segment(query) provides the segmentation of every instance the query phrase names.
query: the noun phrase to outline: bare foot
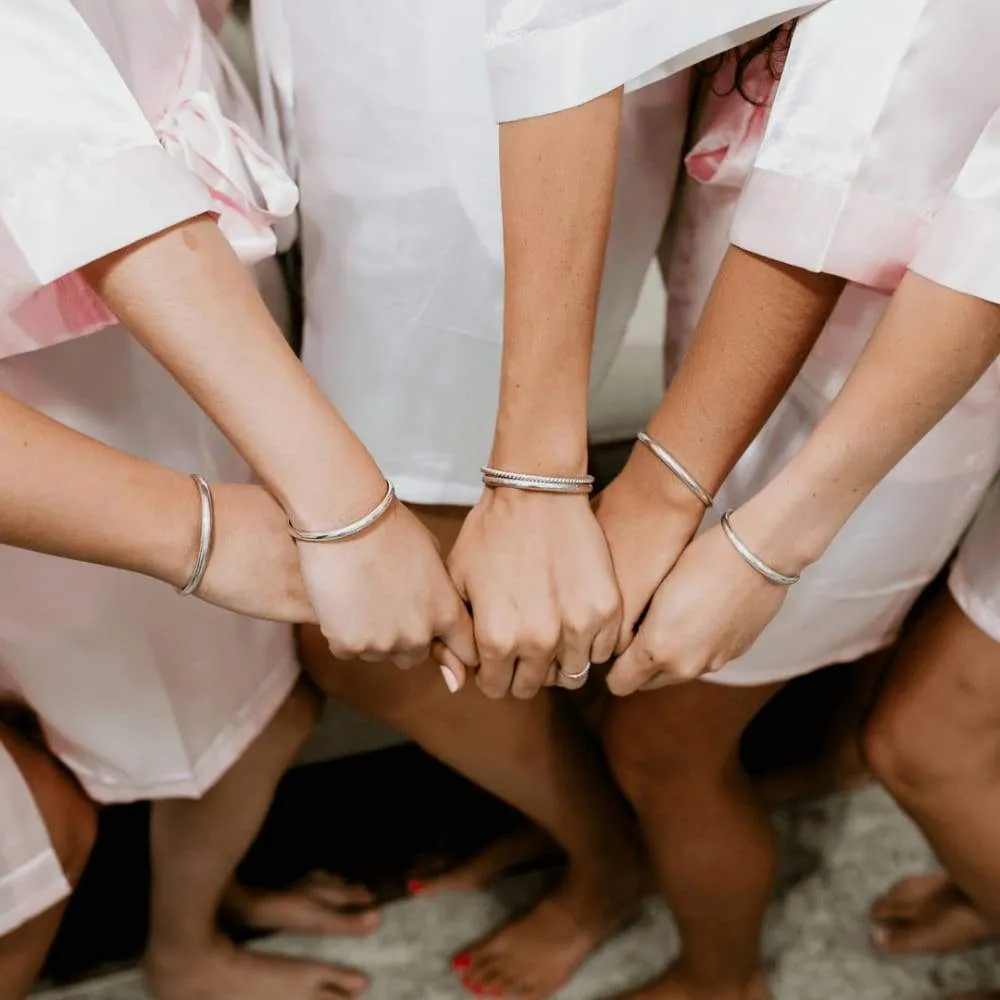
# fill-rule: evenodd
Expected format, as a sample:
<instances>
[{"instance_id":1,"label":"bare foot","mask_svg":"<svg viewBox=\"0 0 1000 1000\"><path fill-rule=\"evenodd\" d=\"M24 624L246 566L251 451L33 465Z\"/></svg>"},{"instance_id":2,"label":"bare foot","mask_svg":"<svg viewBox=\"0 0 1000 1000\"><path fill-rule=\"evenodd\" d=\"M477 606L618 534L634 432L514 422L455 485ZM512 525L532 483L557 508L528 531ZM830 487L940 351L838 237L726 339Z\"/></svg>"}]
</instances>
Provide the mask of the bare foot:
<instances>
[{"instance_id":1,"label":"bare foot","mask_svg":"<svg viewBox=\"0 0 1000 1000\"><path fill-rule=\"evenodd\" d=\"M544 1000L567 982L586 957L607 937L616 931L638 908L646 887L646 874L637 860L608 868L595 879L593 873L578 873L571 868L561 886L532 910L452 959L453 969L470 993L486 996L515 996L521 1000Z\"/></svg>"},{"instance_id":2,"label":"bare foot","mask_svg":"<svg viewBox=\"0 0 1000 1000\"><path fill-rule=\"evenodd\" d=\"M705 985L694 983L685 978L675 969L671 969L661 978L636 990L620 996L617 1000L770 1000L770 992L762 975L758 974L745 986L720 987L716 985Z\"/></svg>"},{"instance_id":3,"label":"bare foot","mask_svg":"<svg viewBox=\"0 0 1000 1000\"><path fill-rule=\"evenodd\" d=\"M261 1000L328 1000L359 997L368 985L365 977L355 970L314 962L260 954L234 947L230 942L220 940L202 952L177 952L170 956L150 951L145 963L147 981L155 1000Z\"/></svg>"},{"instance_id":4,"label":"bare foot","mask_svg":"<svg viewBox=\"0 0 1000 1000\"><path fill-rule=\"evenodd\" d=\"M496 841L474 857L438 875L410 879L406 885L412 895L427 895L448 892L460 892L486 888L501 876L529 863L549 858L558 858L562 853L550 837L538 827L528 826Z\"/></svg>"},{"instance_id":5,"label":"bare foot","mask_svg":"<svg viewBox=\"0 0 1000 1000\"><path fill-rule=\"evenodd\" d=\"M871 912L873 945L878 951L895 954L913 952L945 953L974 946L994 936L995 931L945 872L910 877L898 883L872 905Z\"/></svg>"},{"instance_id":6,"label":"bare foot","mask_svg":"<svg viewBox=\"0 0 1000 1000\"><path fill-rule=\"evenodd\" d=\"M381 917L375 907L376 899L366 887L349 884L339 877L323 872L315 872L293 888L275 891L252 889L234 883L228 888L223 901L224 913L243 927L264 931L280 931L319 936L365 936L379 927Z\"/></svg>"}]
</instances>

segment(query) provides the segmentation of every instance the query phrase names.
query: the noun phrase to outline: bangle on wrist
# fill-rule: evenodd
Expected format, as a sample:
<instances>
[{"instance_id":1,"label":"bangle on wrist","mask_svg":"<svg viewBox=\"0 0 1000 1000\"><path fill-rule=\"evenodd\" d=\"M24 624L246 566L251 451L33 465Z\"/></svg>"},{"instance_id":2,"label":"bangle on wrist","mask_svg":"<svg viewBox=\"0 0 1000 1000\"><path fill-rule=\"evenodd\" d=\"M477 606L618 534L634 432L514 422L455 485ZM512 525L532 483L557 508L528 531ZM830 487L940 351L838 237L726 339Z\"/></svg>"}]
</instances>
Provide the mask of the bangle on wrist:
<instances>
[{"instance_id":1,"label":"bangle on wrist","mask_svg":"<svg viewBox=\"0 0 1000 1000\"><path fill-rule=\"evenodd\" d=\"M213 547L215 522L213 497L210 486L204 478L197 474L192 474L191 478L197 487L201 506L199 545L195 563L191 573L186 582L177 592L182 596L189 596L196 593L205 575Z\"/></svg>"},{"instance_id":2,"label":"bangle on wrist","mask_svg":"<svg viewBox=\"0 0 1000 1000\"><path fill-rule=\"evenodd\" d=\"M396 497L395 489L392 481L386 480L386 488L384 496L374 508L362 517L340 528L316 531L308 531L297 528L289 517L288 522L289 533L296 541L306 543L321 543L342 541L358 535L377 522L389 511Z\"/></svg>"},{"instance_id":3,"label":"bangle on wrist","mask_svg":"<svg viewBox=\"0 0 1000 1000\"><path fill-rule=\"evenodd\" d=\"M686 488L706 509L710 509L714 503L713 495L706 491L678 460L658 442L643 430L637 434L637 440L649 450Z\"/></svg>"},{"instance_id":4,"label":"bangle on wrist","mask_svg":"<svg viewBox=\"0 0 1000 1000\"><path fill-rule=\"evenodd\" d=\"M483 485L492 488L509 488L522 491L569 494L591 494L594 487L594 477L590 475L573 477L563 476L549 476L521 473L484 466L481 470Z\"/></svg>"},{"instance_id":5,"label":"bangle on wrist","mask_svg":"<svg viewBox=\"0 0 1000 1000\"><path fill-rule=\"evenodd\" d=\"M728 509L721 518L721 527L726 537L743 560L761 576L770 582L779 586L788 587L798 582L801 574L785 574L769 565L752 552L735 531L731 523L731 517L734 511Z\"/></svg>"}]
</instances>

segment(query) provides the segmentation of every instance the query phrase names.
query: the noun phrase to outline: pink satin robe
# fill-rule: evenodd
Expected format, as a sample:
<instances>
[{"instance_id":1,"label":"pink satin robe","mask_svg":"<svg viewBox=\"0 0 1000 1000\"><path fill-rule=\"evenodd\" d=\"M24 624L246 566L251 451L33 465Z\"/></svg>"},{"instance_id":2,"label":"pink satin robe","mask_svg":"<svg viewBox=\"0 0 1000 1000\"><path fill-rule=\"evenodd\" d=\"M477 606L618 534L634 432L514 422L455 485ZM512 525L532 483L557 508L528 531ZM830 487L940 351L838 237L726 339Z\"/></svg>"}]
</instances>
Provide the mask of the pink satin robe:
<instances>
[{"instance_id":1,"label":"pink satin robe","mask_svg":"<svg viewBox=\"0 0 1000 1000\"><path fill-rule=\"evenodd\" d=\"M720 491L717 509L736 507L763 487L801 446L843 384L884 309L890 292L908 265L953 287L969 290L958 275L975 276L979 293L1000 291L996 267L983 277L975 241L950 219L956 179L989 118L985 108L977 110L974 126L954 124L965 107L957 102L934 129L936 161L954 164L948 170L908 162L927 142L921 104L912 109L891 83L904 85L894 76L868 100L851 93L812 103L823 74L825 53L841 66L851 39L879 38L883 53L893 33L868 9L849 9L854 0L836 0L800 23L762 147L767 111L748 105L738 94L710 99L690 154L669 267L668 376L685 350L729 240L800 266L821 268L859 281L845 290L827 326L790 391ZM751 650L710 679L722 684L755 685L784 680L835 662L851 660L890 644L918 593L942 568L976 511L1000 465L1000 364L994 365L964 399L910 452L869 496L826 553L789 592L785 605ZM816 176L848 154L870 159L868 175L878 177L882 197L904 192L896 215L907 222L884 232L886 213L872 210L870 225L848 210L862 179L844 170L843 216L830 217L821 210L830 192ZM825 138L827 155L811 160L809 142L778 157L771 144L784 142L797 122L822 132L835 121L838 133ZM864 22L838 39L829 22L840 10ZM841 149L837 138L863 132L861 120L870 123L866 142ZM814 54L815 74L805 72L798 43ZM810 19L823 20L824 31L813 52ZM952 49L949 65L954 72L965 54ZM979 157L998 149L985 134ZM891 115L882 106L886 92L897 102ZM783 172L777 180L769 171L780 158ZM1000 90L992 83L994 108L1000 103ZM986 234L997 221L991 218L981 225ZM996 192L996 171L985 183ZM935 9L935 4L911 3L912 7ZM897 163L901 180L891 186Z\"/></svg>"},{"instance_id":2,"label":"pink satin robe","mask_svg":"<svg viewBox=\"0 0 1000 1000\"><path fill-rule=\"evenodd\" d=\"M198 16L194 0L139 5L127 0L55 0L32 0L32 4L0 4L0 77L18 66L38 87L2 88L3 135L17 131L32 137L0 158L0 249L5 296L0 331L0 387L55 418L122 449L213 480L246 481L250 470L170 376L112 320L72 271L86 262L193 215L212 211L245 260L259 261L275 249L269 222L295 207L296 187L255 141L256 117L245 91ZM202 794L230 767L268 722L297 680L298 672L290 627L246 619L176 595L166 586L132 574L0 547L0 697L24 701L39 713L51 749L75 772L92 798L103 802ZM52 905L68 890L37 812L12 761L0 751L0 935Z\"/></svg>"}]
</instances>

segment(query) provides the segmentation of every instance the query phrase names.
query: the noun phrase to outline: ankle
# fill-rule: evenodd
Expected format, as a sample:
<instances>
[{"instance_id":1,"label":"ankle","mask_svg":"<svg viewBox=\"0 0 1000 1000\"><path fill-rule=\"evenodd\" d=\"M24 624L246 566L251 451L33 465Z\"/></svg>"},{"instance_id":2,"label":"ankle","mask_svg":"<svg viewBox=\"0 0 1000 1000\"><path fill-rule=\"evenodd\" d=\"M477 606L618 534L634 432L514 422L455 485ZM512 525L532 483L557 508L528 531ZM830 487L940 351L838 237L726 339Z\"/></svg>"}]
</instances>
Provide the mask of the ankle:
<instances>
[{"instance_id":1,"label":"ankle","mask_svg":"<svg viewBox=\"0 0 1000 1000\"><path fill-rule=\"evenodd\" d=\"M670 970L670 978L682 986L686 996L708 1000L770 1000L770 993L763 971L758 968L748 973L727 972L724 965L714 962L700 965L687 961L682 955Z\"/></svg>"}]
</instances>

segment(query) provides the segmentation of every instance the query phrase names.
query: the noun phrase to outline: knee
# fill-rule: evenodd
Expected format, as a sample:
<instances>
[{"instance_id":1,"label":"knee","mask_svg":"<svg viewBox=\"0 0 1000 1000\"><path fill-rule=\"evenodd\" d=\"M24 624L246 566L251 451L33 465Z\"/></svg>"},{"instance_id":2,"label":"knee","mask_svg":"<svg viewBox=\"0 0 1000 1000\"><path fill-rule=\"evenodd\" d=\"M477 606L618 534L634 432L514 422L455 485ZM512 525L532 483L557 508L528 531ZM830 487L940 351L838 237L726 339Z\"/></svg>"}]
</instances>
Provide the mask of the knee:
<instances>
[{"instance_id":1,"label":"knee","mask_svg":"<svg viewBox=\"0 0 1000 1000\"><path fill-rule=\"evenodd\" d=\"M602 741L611 770L623 791L636 808L662 796L665 789L678 783L691 775L690 765L676 744L671 746L668 736L654 725L644 724L634 717L627 704L615 703L604 717L601 732Z\"/></svg>"},{"instance_id":2,"label":"knee","mask_svg":"<svg viewBox=\"0 0 1000 1000\"><path fill-rule=\"evenodd\" d=\"M868 721L863 734L863 750L871 773L901 802L916 807L944 792L951 793L962 787L988 787L1000 783L1000 733L993 724L983 725L982 706L977 706L971 692L953 692L954 698L929 704L923 698L906 694L884 697Z\"/></svg>"}]
</instances>

